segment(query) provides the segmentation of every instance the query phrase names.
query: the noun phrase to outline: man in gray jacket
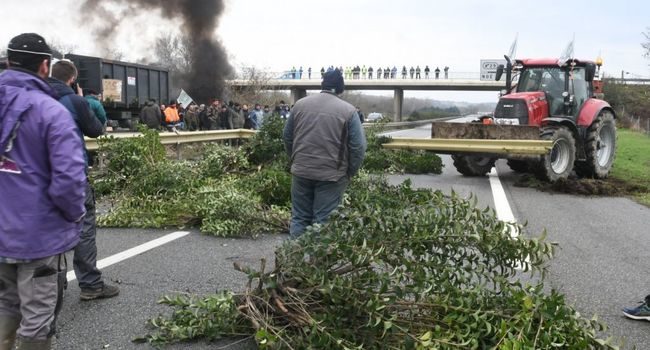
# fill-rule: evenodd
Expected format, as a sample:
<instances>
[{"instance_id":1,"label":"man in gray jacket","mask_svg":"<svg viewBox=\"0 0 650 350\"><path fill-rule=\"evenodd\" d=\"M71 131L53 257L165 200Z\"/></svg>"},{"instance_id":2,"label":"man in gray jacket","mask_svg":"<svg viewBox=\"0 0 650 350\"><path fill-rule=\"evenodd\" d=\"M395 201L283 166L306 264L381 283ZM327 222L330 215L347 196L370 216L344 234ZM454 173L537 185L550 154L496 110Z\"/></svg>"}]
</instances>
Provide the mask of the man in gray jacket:
<instances>
[{"instance_id":1,"label":"man in gray jacket","mask_svg":"<svg viewBox=\"0 0 650 350\"><path fill-rule=\"evenodd\" d=\"M366 141L359 117L354 106L342 100L339 96L344 90L344 79L339 69L325 73L323 80L321 93L308 96L296 102L286 123L283 136L285 148L291 160L292 184L291 188L292 206L292 217L290 227L291 238L296 238L303 234L307 226L326 221L331 212L339 205L350 178L357 173L364 159L366 147Z\"/></svg>"}]
</instances>

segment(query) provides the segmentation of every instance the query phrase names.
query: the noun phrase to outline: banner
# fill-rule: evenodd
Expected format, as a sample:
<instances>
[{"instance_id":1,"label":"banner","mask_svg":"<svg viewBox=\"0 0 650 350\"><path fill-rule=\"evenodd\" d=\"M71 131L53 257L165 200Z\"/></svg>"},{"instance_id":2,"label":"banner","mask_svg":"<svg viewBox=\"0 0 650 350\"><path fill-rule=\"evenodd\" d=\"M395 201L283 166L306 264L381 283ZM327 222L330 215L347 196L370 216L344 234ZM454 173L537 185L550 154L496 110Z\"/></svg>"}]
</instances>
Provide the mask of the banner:
<instances>
[{"instance_id":1,"label":"banner","mask_svg":"<svg viewBox=\"0 0 650 350\"><path fill-rule=\"evenodd\" d=\"M193 101L193 100L182 88L181 91L177 101L181 106L183 108L187 108Z\"/></svg>"},{"instance_id":2,"label":"banner","mask_svg":"<svg viewBox=\"0 0 650 350\"><path fill-rule=\"evenodd\" d=\"M122 102L122 86L122 80L116 79L102 79L102 97L103 101Z\"/></svg>"}]
</instances>

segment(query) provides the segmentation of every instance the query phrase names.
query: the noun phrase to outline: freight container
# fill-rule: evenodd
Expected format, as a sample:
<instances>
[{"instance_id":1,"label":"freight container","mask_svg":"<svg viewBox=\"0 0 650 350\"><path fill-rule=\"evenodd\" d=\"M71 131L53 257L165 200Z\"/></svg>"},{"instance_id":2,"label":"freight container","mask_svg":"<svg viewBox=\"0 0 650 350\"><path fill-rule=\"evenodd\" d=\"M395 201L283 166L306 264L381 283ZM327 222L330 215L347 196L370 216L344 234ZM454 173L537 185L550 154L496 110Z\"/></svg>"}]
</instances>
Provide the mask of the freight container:
<instances>
[{"instance_id":1,"label":"freight container","mask_svg":"<svg viewBox=\"0 0 650 350\"><path fill-rule=\"evenodd\" d=\"M105 59L97 57L85 56L73 54L66 54L65 58L71 60L78 69L78 76L77 81L81 87L91 89L101 93L103 103L109 119L117 121L119 126L132 129L139 114L141 108L147 100L152 98L156 100L158 104L167 104L170 98L169 94L170 90L169 73L167 69L163 67L130 63Z\"/></svg>"}]
</instances>

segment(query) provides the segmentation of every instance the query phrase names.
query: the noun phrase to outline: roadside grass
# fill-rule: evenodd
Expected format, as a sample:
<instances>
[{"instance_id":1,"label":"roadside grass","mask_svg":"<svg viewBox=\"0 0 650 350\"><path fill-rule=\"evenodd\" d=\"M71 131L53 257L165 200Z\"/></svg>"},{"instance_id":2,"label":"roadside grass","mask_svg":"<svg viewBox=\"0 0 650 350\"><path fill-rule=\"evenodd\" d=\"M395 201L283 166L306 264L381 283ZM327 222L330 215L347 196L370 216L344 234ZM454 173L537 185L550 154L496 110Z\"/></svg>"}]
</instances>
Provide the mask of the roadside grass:
<instances>
[{"instance_id":1,"label":"roadside grass","mask_svg":"<svg viewBox=\"0 0 650 350\"><path fill-rule=\"evenodd\" d=\"M630 194L638 201L646 206L650 206L650 137L646 134L626 129L618 129L618 141L617 156L611 173L611 177L635 187L637 190Z\"/></svg>"}]
</instances>

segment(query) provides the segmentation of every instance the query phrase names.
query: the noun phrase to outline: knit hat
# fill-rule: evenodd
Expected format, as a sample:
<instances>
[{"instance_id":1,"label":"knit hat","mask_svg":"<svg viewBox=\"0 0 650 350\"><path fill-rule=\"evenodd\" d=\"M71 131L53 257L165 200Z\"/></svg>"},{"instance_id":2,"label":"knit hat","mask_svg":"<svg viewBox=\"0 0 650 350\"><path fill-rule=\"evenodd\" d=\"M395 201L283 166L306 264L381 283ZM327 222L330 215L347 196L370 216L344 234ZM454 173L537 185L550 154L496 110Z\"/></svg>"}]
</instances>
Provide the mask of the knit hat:
<instances>
[{"instance_id":1,"label":"knit hat","mask_svg":"<svg viewBox=\"0 0 650 350\"><path fill-rule=\"evenodd\" d=\"M45 58L52 58L52 51L46 42L44 38L37 34L33 33L23 33L11 39L7 47L8 58L10 66L27 67Z\"/></svg>"},{"instance_id":2,"label":"knit hat","mask_svg":"<svg viewBox=\"0 0 650 350\"><path fill-rule=\"evenodd\" d=\"M344 90L345 85L344 84L344 80L342 75L339 69L334 69L336 70L330 71L325 73L321 85L322 90L327 91L332 91L337 94L341 94Z\"/></svg>"}]
</instances>

